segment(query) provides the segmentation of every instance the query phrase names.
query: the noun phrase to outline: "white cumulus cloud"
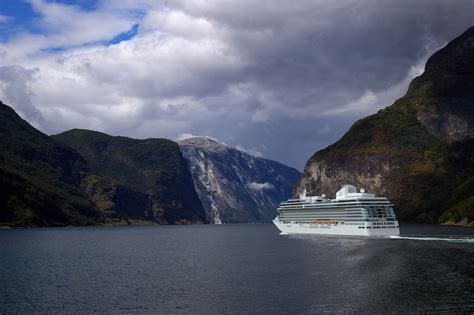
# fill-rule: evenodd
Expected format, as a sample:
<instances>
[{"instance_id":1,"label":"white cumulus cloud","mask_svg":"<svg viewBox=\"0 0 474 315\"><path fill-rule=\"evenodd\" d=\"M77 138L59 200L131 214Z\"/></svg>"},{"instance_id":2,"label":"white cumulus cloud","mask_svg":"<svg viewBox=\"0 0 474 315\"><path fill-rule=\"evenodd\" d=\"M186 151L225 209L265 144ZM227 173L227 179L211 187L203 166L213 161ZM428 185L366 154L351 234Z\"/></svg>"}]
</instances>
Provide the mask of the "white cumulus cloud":
<instances>
[{"instance_id":1,"label":"white cumulus cloud","mask_svg":"<svg viewBox=\"0 0 474 315\"><path fill-rule=\"evenodd\" d=\"M273 189L274 187L273 185L267 182L261 183L255 182L251 182L247 185L250 189L258 191L270 189Z\"/></svg>"}]
</instances>

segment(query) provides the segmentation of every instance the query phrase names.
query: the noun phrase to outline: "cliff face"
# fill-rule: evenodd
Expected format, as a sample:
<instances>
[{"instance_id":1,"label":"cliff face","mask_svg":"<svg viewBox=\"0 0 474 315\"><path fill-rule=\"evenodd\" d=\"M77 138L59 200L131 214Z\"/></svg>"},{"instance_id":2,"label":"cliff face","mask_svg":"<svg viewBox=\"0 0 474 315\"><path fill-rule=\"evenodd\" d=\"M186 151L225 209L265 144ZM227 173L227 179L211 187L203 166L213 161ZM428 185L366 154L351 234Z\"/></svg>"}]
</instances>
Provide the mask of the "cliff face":
<instances>
[{"instance_id":1,"label":"cliff face","mask_svg":"<svg viewBox=\"0 0 474 315\"><path fill-rule=\"evenodd\" d=\"M88 173L82 177L81 186L83 190L101 213L104 219L104 223L113 223L121 220L128 221L153 221L154 217L152 211L152 205L147 194L135 191L122 185L117 184L112 180L96 174Z\"/></svg>"},{"instance_id":2,"label":"cliff face","mask_svg":"<svg viewBox=\"0 0 474 315\"><path fill-rule=\"evenodd\" d=\"M239 223L270 222L276 215L276 209L281 201L290 197L292 187L300 175L298 171L273 161L254 157L248 154L221 144L211 139L199 137L185 140L179 143L181 150L189 165L196 189L205 209L207 219L213 223Z\"/></svg>"},{"instance_id":3,"label":"cliff face","mask_svg":"<svg viewBox=\"0 0 474 315\"><path fill-rule=\"evenodd\" d=\"M110 165L104 160L95 159L90 163L74 149L40 132L18 116L12 108L0 103L0 226L24 227L43 226L90 225L122 221L149 221L156 220L163 223L189 222L201 221L204 217L202 207L194 190L191 176L176 144L170 141L165 141L171 149L155 150L154 154L162 154L162 165L157 168L156 189L172 191L162 198L156 190L152 189L143 192L152 179L150 174L140 176L133 173L130 168L118 169L114 172L113 167L118 166L112 157ZM186 196L186 201L180 196L173 195L173 188L181 189L183 185ZM124 155L119 157L129 165L134 161L129 156ZM87 148L94 147L94 142L90 138L91 143L83 146ZM187 207L190 203L196 202L196 208ZM65 140L69 137L64 134L58 140ZM133 184L129 185L129 176L134 178ZM90 158L95 150L88 153ZM137 150L137 155L144 151ZM97 134L92 132L88 135Z\"/></svg>"},{"instance_id":4,"label":"cliff face","mask_svg":"<svg viewBox=\"0 0 474 315\"><path fill-rule=\"evenodd\" d=\"M414 79L410 85L407 95L411 96L412 101L417 105L417 119L426 129L429 133L438 138L449 141L460 141L474 138L474 27L472 27L463 34L449 43L445 47L434 54L427 62L423 75Z\"/></svg>"},{"instance_id":5,"label":"cliff face","mask_svg":"<svg viewBox=\"0 0 474 315\"><path fill-rule=\"evenodd\" d=\"M332 145L314 154L306 164L304 171L293 191L295 196L305 188L312 194L325 193L332 198L342 183L350 183L387 197L395 203L395 209L400 220L440 223L470 222L474 220L473 184L474 168L474 28L471 28L432 56L427 62L425 72L413 80L406 95L376 114L357 121L341 139Z\"/></svg>"},{"instance_id":6,"label":"cliff face","mask_svg":"<svg viewBox=\"0 0 474 315\"><path fill-rule=\"evenodd\" d=\"M136 215L162 223L182 224L206 221L202 205L196 193L186 161L183 157L178 146L175 142L165 139L152 139L140 140L123 137L114 137L99 132L75 129L53 136L53 138L75 149L84 157L92 171L101 177L88 177L82 183L89 195L102 210L108 212L117 211L117 207L123 208L122 212Z\"/></svg>"}]
</instances>

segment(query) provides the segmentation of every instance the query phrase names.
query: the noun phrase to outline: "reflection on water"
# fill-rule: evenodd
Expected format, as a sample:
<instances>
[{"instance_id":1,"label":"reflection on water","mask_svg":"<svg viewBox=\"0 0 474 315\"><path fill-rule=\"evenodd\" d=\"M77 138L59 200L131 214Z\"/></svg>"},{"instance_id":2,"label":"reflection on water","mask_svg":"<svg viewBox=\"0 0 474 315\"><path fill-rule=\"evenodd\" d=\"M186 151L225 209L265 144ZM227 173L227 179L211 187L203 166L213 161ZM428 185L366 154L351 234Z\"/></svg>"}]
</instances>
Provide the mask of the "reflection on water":
<instances>
[{"instance_id":1,"label":"reflection on water","mask_svg":"<svg viewBox=\"0 0 474 315\"><path fill-rule=\"evenodd\" d=\"M394 238L374 238L340 237L316 235L284 236L303 242L313 258L319 253L318 262L332 265L323 269L333 275L334 282L323 283L325 288L342 293L338 296L344 303L343 310L362 312L413 311L457 311L474 309L474 246L474 237L465 233L472 233L473 229L461 229L454 227L442 227L438 229L428 226L409 226L402 237ZM324 311L319 300L312 307L312 311ZM448 231L454 231L452 237Z\"/></svg>"},{"instance_id":2,"label":"reflection on water","mask_svg":"<svg viewBox=\"0 0 474 315\"><path fill-rule=\"evenodd\" d=\"M203 226L173 226L90 228L61 228L0 231L0 266L1 270L0 313L21 312L77 311L82 312L177 312L228 313L232 312L275 313L353 312L370 313L417 311L447 311L474 312L474 272L473 268L474 246L472 242L473 229L459 229L446 227L416 226L402 227L402 239L342 237L314 235L280 235L272 225L241 225Z\"/></svg>"}]
</instances>

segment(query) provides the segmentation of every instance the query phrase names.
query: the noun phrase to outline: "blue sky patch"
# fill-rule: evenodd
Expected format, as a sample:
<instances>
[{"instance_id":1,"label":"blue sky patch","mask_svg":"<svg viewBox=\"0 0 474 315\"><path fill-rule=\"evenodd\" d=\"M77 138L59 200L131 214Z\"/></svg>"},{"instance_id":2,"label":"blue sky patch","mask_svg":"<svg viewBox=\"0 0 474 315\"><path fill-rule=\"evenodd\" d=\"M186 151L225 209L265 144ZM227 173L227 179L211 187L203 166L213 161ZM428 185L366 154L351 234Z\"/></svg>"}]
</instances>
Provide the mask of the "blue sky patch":
<instances>
[{"instance_id":1,"label":"blue sky patch","mask_svg":"<svg viewBox=\"0 0 474 315\"><path fill-rule=\"evenodd\" d=\"M34 34L42 34L47 35L48 32L40 26L39 21L42 15L35 11L28 1L16 0L2 0L0 7L0 14L11 18L5 22L0 23L0 42L6 42L12 38L17 34L22 32L26 32ZM98 45L103 45L107 46L116 44L130 39L137 35L139 24L134 24L130 29L113 37L112 39L88 43L76 47ZM97 10L98 0L58 0L56 1L46 1L52 3L58 3L66 5L72 5L77 7L86 12ZM61 52L75 47L61 46L49 47L41 50L42 52L53 53ZM126 13L138 16L142 16L146 13L139 10Z\"/></svg>"},{"instance_id":2,"label":"blue sky patch","mask_svg":"<svg viewBox=\"0 0 474 315\"><path fill-rule=\"evenodd\" d=\"M139 25L138 24L134 24L131 29L125 32L119 34L110 40L105 43L107 45L112 45L117 44L123 41L126 41L132 38L138 33L138 29Z\"/></svg>"},{"instance_id":3,"label":"blue sky patch","mask_svg":"<svg viewBox=\"0 0 474 315\"><path fill-rule=\"evenodd\" d=\"M9 39L15 34L23 30L26 30L32 33L41 33L41 30L35 26L35 21L40 15L34 11L29 3L22 1L2 1L2 4L0 6L0 14L6 16L13 18L5 23L0 23L0 41L4 42Z\"/></svg>"}]
</instances>

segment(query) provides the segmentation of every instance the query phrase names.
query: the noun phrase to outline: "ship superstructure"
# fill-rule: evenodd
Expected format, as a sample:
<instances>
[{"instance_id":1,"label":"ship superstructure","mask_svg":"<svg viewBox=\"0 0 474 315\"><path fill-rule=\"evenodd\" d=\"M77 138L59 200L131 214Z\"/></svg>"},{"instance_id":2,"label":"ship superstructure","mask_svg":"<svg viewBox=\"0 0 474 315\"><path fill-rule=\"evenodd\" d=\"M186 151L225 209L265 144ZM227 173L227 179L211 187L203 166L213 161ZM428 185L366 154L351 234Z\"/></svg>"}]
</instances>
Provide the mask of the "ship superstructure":
<instances>
[{"instance_id":1,"label":"ship superstructure","mask_svg":"<svg viewBox=\"0 0 474 315\"><path fill-rule=\"evenodd\" d=\"M349 185L344 185L337 193L335 199L326 199L326 195L316 196L306 196L306 190L301 194L298 199L290 199L281 203L278 209L278 215L273 222L283 233L292 234L320 234L343 235L378 236L399 236L399 225L394 212L392 203L386 197L377 197L371 193L366 193L363 188L358 193L355 186Z\"/></svg>"}]
</instances>

